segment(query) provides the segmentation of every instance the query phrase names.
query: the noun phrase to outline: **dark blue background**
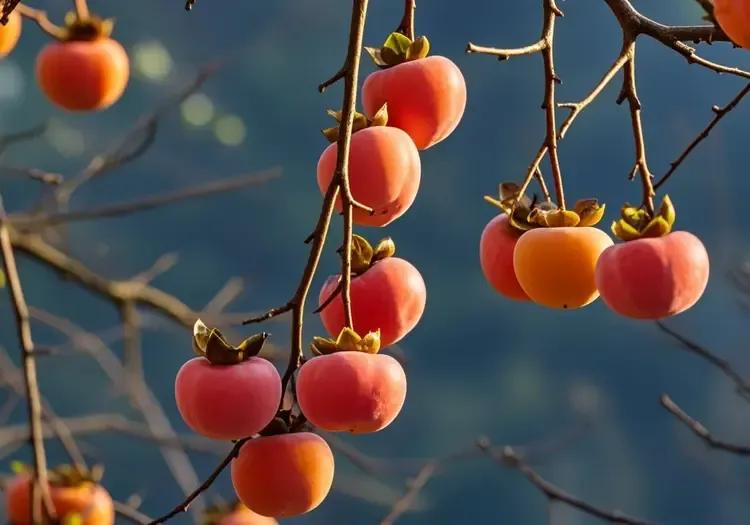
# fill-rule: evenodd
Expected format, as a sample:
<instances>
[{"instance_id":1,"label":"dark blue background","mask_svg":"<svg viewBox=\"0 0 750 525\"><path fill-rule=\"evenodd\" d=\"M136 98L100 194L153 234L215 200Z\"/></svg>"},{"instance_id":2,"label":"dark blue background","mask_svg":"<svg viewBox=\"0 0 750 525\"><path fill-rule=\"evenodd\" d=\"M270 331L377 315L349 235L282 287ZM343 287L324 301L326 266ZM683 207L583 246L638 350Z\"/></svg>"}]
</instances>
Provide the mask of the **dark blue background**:
<instances>
[{"instance_id":1,"label":"dark blue background","mask_svg":"<svg viewBox=\"0 0 750 525\"><path fill-rule=\"evenodd\" d=\"M720 435L740 442L750 437L746 407L722 375L682 351L652 325L616 317L599 302L581 311L559 312L503 300L484 283L477 260L478 235L495 212L480 199L501 181L521 178L543 137L542 76L540 57L525 57L501 64L491 58L463 55L466 42L507 46L527 44L538 37L541 13L537 2L458 2L426 0L419 4L417 30L430 36L434 52L454 59L466 76L470 97L462 125L448 140L423 154L423 181L419 198L409 213L386 230L365 234L394 236L401 254L421 270L428 286L428 305L422 322L402 344L408 359L409 397L398 421L379 435L349 440L369 454L391 458L425 458L467 448L478 435L490 435L495 442L518 444L556 434L585 417L593 417L593 429L538 467L551 480L591 501L668 524L742 524L750 510L748 470L740 459L708 451L658 405L659 394L666 392ZM83 188L71 206L80 209L275 166L283 167L283 178L265 186L128 217L71 226L70 245L92 268L114 278L125 278L145 268L163 252L179 251L181 263L156 282L198 309L231 275L245 277L249 287L233 308L253 311L285 302L295 287L308 250L301 242L309 233L320 206L314 168L325 143L318 130L328 124L323 110L340 104L340 86L320 96L315 86L339 67L344 54L351 1L223 2L201 0L190 15L179 2L133 0L127 3L93 2L91 8L117 18L116 36L130 51L142 42L159 41L172 55L174 71L161 83L135 73L125 95L113 109L94 115L69 115L51 108L33 81L33 60L45 38L29 23L16 53L0 63L0 93L21 75L24 83L20 95L0 98L0 133L17 132L47 119L80 130L86 151L68 158L43 139L14 147L2 162L36 166L72 176L132 123L211 60L227 59L229 65L204 86L219 112L240 115L247 127L247 139L238 147L221 146L210 131L188 128L175 110L161 121L157 142L140 160ZM741 264L746 249L747 123L750 107L737 108L680 170L667 187L678 208L679 227L700 235L712 256L712 276L705 298L671 324L747 369L747 313L727 275ZM673 52L645 38L639 44L638 75L651 168L659 174L711 117L710 106L728 101L744 81L691 66ZM448 468L422 495L423 511L405 516L403 524L546 523L547 502L518 475L481 458ZM607 224L624 200L638 200L639 185L625 180L634 158L627 109L613 104L619 88L619 77L578 120L560 147L569 199L596 196L610 205ZM620 46L618 26L602 0L562 2L566 17L559 23L557 56L561 101L582 99L617 55ZM91 455L107 464L106 484L119 499L142 491L145 512L156 515L174 504L180 495L155 447L129 438L103 436L86 439ZM90 362L71 356L42 361L40 376L45 393L62 416L129 409ZM106 330L119 322L114 308L26 259L21 268L30 303L71 318L92 331ZM353 489L372 499L389 501L402 490L401 481L373 482L340 459L334 494L316 511L290 524L377 523L388 507L347 495ZM167 324L143 337L147 378L180 431L188 431L176 415L172 394L173 375L190 353L188 333ZM646 13L668 24L698 23L701 11L688 0L637 3ZM401 1L372 2L366 40L376 44L399 22ZM21 211L37 198L35 184L3 178L2 188L9 211ZM703 50L707 57L750 68L750 54L722 43ZM0 343L15 356L17 345L8 301L0 302ZM313 291L337 265L333 248L340 238L337 226ZM594 520L556 507L554 524L589 524ZM195 455L199 474L207 475L217 458ZM277 345L288 343L286 323L271 324ZM36 336L41 344L60 343L60 337L41 329ZM41 3L59 21L66 6L49 1ZM231 494L227 474L217 484L220 493ZM307 323L308 337L321 332L317 319ZM65 459L52 445L52 463ZM24 421L20 408L13 421Z\"/></svg>"}]
</instances>

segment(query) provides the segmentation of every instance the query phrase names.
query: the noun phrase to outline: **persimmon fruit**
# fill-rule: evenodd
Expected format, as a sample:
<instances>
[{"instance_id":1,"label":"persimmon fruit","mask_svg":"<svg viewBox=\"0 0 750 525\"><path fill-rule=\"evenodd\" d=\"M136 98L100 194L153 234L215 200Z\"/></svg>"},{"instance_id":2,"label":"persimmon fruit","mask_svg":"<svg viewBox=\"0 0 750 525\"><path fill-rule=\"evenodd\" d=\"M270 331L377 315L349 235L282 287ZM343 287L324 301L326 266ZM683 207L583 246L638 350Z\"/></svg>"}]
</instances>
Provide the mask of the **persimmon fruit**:
<instances>
[{"instance_id":1,"label":"persimmon fruit","mask_svg":"<svg viewBox=\"0 0 750 525\"><path fill-rule=\"evenodd\" d=\"M459 68L448 58L441 56L432 56L408 61L397 65L371 73L366 79L362 88L362 96L365 113L369 116L374 115L384 104L388 104L389 125L402 129L412 138L418 149L424 150L445 139L453 132L460 122L466 106L467 92L465 80Z\"/></svg>"},{"instance_id":2,"label":"persimmon fruit","mask_svg":"<svg viewBox=\"0 0 750 525\"><path fill-rule=\"evenodd\" d=\"M400 129L382 126L373 126L358 131L352 135L349 163L349 177L352 194L356 201L373 209L373 215L361 209L354 209L353 216L355 224L369 226L385 226L404 214L415 200L421 177L421 167L419 154L410 137ZM334 176L337 158L337 143L331 144L322 154L317 165L317 180L321 193L325 194ZM337 208L341 209L340 200Z\"/></svg>"},{"instance_id":3,"label":"persimmon fruit","mask_svg":"<svg viewBox=\"0 0 750 525\"><path fill-rule=\"evenodd\" d=\"M518 300L529 300L528 296L519 283L515 273L513 262L516 244L522 232L515 229L510 225L507 214L500 214L491 220L483 230L480 241L480 264L485 278L496 291L507 298Z\"/></svg>"},{"instance_id":4,"label":"persimmon fruit","mask_svg":"<svg viewBox=\"0 0 750 525\"><path fill-rule=\"evenodd\" d=\"M334 432L347 431L357 434L376 432L386 427L395 419L402 408L405 400L407 385L405 372L399 363L392 356L352 351L345 351L315 357L305 363L299 371L296 386L297 397L301 410L312 424L325 430Z\"/></svg>"},{"instance_id":5,"label":"persimmon fruit","mask_svg":"<svg viewBox=\"0 0 750 525\"><path fill-rule=\"evenodd\" d=\"M113 502L109 493L100 485L92 481L81 481L70 485L49 482L50 495L57 517L60 521L66 516L77 514L80 518L80 525L114 525L115 517ZM31 525L32 521L30 513L31 477L27 472L16 475L8 484L5 489L6 509L8 521L11 525Z\"/></svg>"},{"instance_id":6,"label":"persimmon fruit","mask_svg":"<svg viewBox=\"0 0 750 525\"><path fill-rule=\"evenodd\" d=\"M258 357L252 357L238 364L224 365L214 365L206 357L196 357L185 363L178 372L175 383L175 395L178 409L185 422L196 432L210 438L231 440L238 439L256 434L270 423L276 414L281 396L281 381L278 371L269 361Z\"/></svg>"},{"instance_id":7,"label":"persimmon fruit","mask_svg":"<svg viewBox=\"0 0 750 525\"><path fill-rule=\"evenodd\" d=\"M615 312L630 318L655 320L678 314L690 308L700 299L707 285L709 274L709 258L703 243L693 234L683 231L677 231L662 237L637 239L609 247L602 253L596 268L596 283L603 300Z\"/></svg>"},{"instance_id":8,"label":"persimmon fruit","mask_svg":"<svg viewBox=\"0 0 750 525\"><path fill-rule=\"evenodd\" d=\"M352 279L350 289L353 327L359 334L380 330L381 345L385 347L400 341L417 325L423 314L426 303L426 287L420 272L408 261L395 257L388 257L375 263L368 270ZM322 322L327 332L333 336L338 335L345 325L345 319L343 301L339 295L320 312ZM334 275L327 279L319 293L319 303L323 305L337 289L341 275Z\"/></svg>"},{"instance_id":9,"label":"persimmon fruit","mask_svg":"<svg viewBox=\"0 0 750 525\"><path fill-rule=\"evenodd\" d=\"M722 30L729 36L732 41L743 48L750 49L750 1L746 0L714 0L714 5L713 14Z\"/></svg>"},{"instance_id":10,"label":"persimmon fruit","mask_svg":"<svg viewBox=\"0 0 750 525\"><path fill-rule=\"evenodd\" d=\"M203 525L278 525L278 521L271 517L263 516L251 510L241 503L237 503L230 506L225 504L215 507L209 508L204 514L202 521Z\"/></svg>"},{"instance_id":11,"label":"persimmon fruit","mask_svg":"<svg viewBox=\"0 0 750 525\"><path fill-rule=\"evenodd\" d=\"M593 227L551 227L537 228L526 232L518 239L514 253L514 269L519 283L530 299L539 304L554 308L571 309L583 307L595 300L599 295L596 284L595 273L597 260L602 252L613 244L612 239L603 231Z\"/></svg>"},{"instance_id":12,"label":"persimmon fruit","mask_svg":"<svg viewBox=\"0 0 750 525\"><path fill-rule=\"evenodd\" d=\"M231 467L231 477L236 494L247 507L260 515L274 517L287 517L303 514L316 508L325 498L330 490L334 474L334 458L329 445L318 435L308 432L299 432L257 438L246 442L241 448L237 458L233 460Z\"/></svg>"},{"instance_id":13,"label":"persimmon fruit","mask_svg":"<svg viewBox=\"0 0 750 525\"><path fill-rule=\"evenodd\" d=\"M15 11L10 14L6 25L0 25L0 58L7 56L15 47L20 37L22 28L22 20L20 15Z\"/></svg>"},{"instance_id":14,"label":"persimmon fruit","mask_svg":"<svg viewBox=\"0 0 750 525\"><path fill-rule=\"evenodd\" d=\"M74 40L50 43L38 55L36 63L36 74L40 88L53 103L62 108L71 111L88 111L105 109L115 103L123 94L129 78L129 61L127 53L121 44L111 38L101 37L93 40Z\"/></svg>"}]
</instances>

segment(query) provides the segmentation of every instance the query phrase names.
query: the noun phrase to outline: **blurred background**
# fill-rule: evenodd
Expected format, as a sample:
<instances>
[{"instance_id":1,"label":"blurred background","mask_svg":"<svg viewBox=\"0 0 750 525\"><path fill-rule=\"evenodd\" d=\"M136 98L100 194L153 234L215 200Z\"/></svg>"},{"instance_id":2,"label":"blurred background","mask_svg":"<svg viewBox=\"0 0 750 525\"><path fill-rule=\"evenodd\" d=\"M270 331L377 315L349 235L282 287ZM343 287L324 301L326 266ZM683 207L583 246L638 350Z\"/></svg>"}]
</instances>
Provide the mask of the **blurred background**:
<instances>
[{"instance_id":1,"label":"blurred background","mask_svg":"<svg viewBox=\"0 0 750 525\"><path fill-rule=\"evenodd\" d=\"M431 0L418 3L417 34L429 34L434 52L454 59L466 76L470 96L462 125L448 140L423 153L422 189L411 211L384 231L359 231L371 238L392 235L402 256L420 268L428 287L428 305L423 320L401 346L408 362L409 394L402 416L381 434L346 440L373 457L409 462L470 449L478 436L488 435L494 443L517 445L580 432L536 465L547 478L594 503L667 524L742 524L750 511L750 470L739 458L708 450L659 406L659 394L667 393L720 436L735 442L750 441L748 408L721 374L687 353L652 324L619 318L598 302L580 311L554 311L502 299L485 283L478 262L478 239L495 210L481 200L502 181L521 179L544 134L540 57L525 57L506 62L462 53L467 42L511 48L537 39L542 19L538 2L458 2ZM79 115L57 111L43 97L33 79L33 61L46 38L29 22L14 54L0 62L0 135L50 123L43 137L10 148L1 163L35 167L72 176L175 90L182 88L204 64L223 59L227 64L193 96L160 119L156 142L140 159L80 189L70 209L84 209L279 166L283 177L262 186L125 217L72 224L67 230L67 248L95 270L111 278L130 278L167 252L179 253L179 263L154 283L199 309L233 276L244 278L247 288L231 309L256 312L285 302L294 291L309 249L301 242L310 233L321 203L314 168L326 144L318 129L330 125L323 110L340 105L341 85L320 96L315 86L338 69L344 57L351 1L331 0L219 3L202 0L187 14L181 1L113 3L93 0L91 10L116 19L115 37L125 45L132 59L133 76L124 98L106 113ZM706 345L750 374L748 314L743 291L729 276L741 268L748 246L742 196L750 190L747 174L747 126L750 104L730 114L666 186L678 209L678 224L704 239L713 265L708 291L697 306L668 325ZM644 37L639 44L638 80L651 168L659 175L711 118L710 106L727 102L744 85L741 79L709 73ZM427 488L403 524L547 523L548 501L517 473L478 456L447 466ZM624 201L640 199L640 184L626 181L634 156L627 108L614 105L619 79L580 117L560 146L569 199L596 196L608 204L607 225ZM559 23L557 46L560 102L584 98L620 49L619 28L602 0L562 2L566 17ZM81 438L87 456L106 465L105 484L119 500L140 493L144 512L157 516L182 498L155 444L110 433ZM119 412L138 419L121 390L114 389L94 361L73 351L40 360L43 393L62 417ZM404 489L404 475L366 476L339 456L334 491L319 509L288 524L377 524ZM119 324L118 312L109 304L24 257L21 270L29 303L112 339L116 353L122 346L111 330ZM149 315L142 343L147 381L180 433L189 432L176 413L172 391L175 372L191 356L189 332L169 321ZM702 14L695 1L635 2L647 14L669 25L699 23ZM377 45L399 24L402 1L372 2L366 35L367 44ZM3 177L0 183L10 213L35 205L42 189L36 183ZM15 360L18 353L12 311L4 292L0 307L0 343ZM750 53L719 44L700 48L705 56L748 69ZM338 266L334 248L341 239L337 221L312 294ZM595 520L556 505L552 510L555 525L594 524ZM284 351L288 342L288 318L268 323L275 345ZM218 461L211 453L191 453L198 474L204 478ZM32 3L60 22L69 2L48 0ZM39 325L35 335L40 346L62 345L66 338ZM222 475L211 493L232 496L229 475ZM30 460L30 452L22 448L1 459L4 471L13 459ZM306 337L322 333L318 319L309 314ZM62 450L50 440L51 464L66 460ZM17 406L7 424L24 423L23 405ZM373 70L364 60L363 75Z\"/></svg>"}]
</instances>

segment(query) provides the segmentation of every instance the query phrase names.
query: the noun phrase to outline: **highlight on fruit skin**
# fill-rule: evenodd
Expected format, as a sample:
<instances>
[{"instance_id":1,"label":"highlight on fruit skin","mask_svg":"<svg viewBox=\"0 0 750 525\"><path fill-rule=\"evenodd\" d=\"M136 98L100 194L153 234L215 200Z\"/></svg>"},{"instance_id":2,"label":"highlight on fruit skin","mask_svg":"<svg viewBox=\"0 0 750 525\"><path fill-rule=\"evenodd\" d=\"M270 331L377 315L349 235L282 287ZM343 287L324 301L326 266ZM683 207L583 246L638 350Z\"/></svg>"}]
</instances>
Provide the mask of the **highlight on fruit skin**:
<instances>
[{"instance_id":1,"label":"highlight on fruit skin","mask_svg":"<svg viewBox=\"0 0 750 525\"><path fill-rule=\"evenodd\" d=\"M354 351L342 351L312 358L301 367L297 378L296 391L300 408L312 424L327 431L338 432L348 431L357 434L376 432L385 428L395 420L404 405L407 387L405 371L392 356Z\"/></svg>"},{"instance_id":2,"label":"highlight on fruit skin","mask_svg":"<svg viewBox=\"0 0 750 525\"><path fill-rule=\"evenodd\" d=\"M412 138L418 149L424 150L444 140L456 129L465 111L467 96L466 84L460 69L448 58L441 56L427 56L430 44L424 36L412 41L400 33L391 33L381 49L367 48L377 65L383 69L370 74L365 80L362 89L362 96L365 113L372 116L384 103L389 105L389 125L402 129Z\"/></svg>"},{"instance_id":3,"label":"highlight on fruit skin","mask_svg":"<svg viewBox=\"0 0 750 525\"><path fill-rule=\"evenodd\" d=\"M49 491L53 506L58 518L63 524L65 518L74 519L80 525L113 525L115 521L114 505L111 496L99 483L88 478L88 474L68 466L62 466L49 471ZM31 525L30 501L32 480L30 472L18 472L8 483L5 488L5 501L8 522L13 525Z\"/></svg>"},{"instance_id":4,"label":"highlight on fruit skin","mask_svg":"<svg viewBox=\"0 0 750 525\"><path fill-rule=\"evenodd\" d=\"M514 270L522 288L534 302L553 308L568 309L580 308L589 304L598 298L599 294L596 284L595 273L597 261L602 252L613 244L612 239L602 230L592 227L561 227L537 228L526 232L518 240L514 254Z\"/></svg>"},{"instance_id":5,"label":"highlight on fruit skin","mask_svg":"<svg viewBox=\"0 0 750 525\"><path fill-rule=\"evenodd\" d=\"M426 286L420 272L409 262L395 256L395 244L389 239L384 239L375 249L362 237L355 235L353 239L353 263L354 275L351 282L350 292L353 324L356 331L363 333L379 331L381 346L387 347L401 340L417 326L424 312L426 304ZM339 291L341 275L334 275L327 279L319 293L320 316L326 331L332 336L338 335L345 326L344 305Z\"/></svg>"},{"instance_id":6,"label":"highlight on fruit skin","mask_svg":"<svg viewBox=\"0 0 750 525\"><path fill-rule=\"evenodd\" d=\"M418 192L421 176L421 164L418 152L410 137L397 127L374 126L355 132L352 136L349 163L349 178L352 195L356 201L373 209L373 215L361 209L353 209L353 221L359 225L380 227L389 224L405 213L413 203ZM336 166L337 144L333 143L322 153L317 166L317 181L321 194L325 194L333 178ZM336 208L341 210L340 197Z\"/></svg>"},{"instance_id":7,"label":"highlight on fruit skin","mask_svg":"<svg viewBox=\"0 0 750 525\"><path fill-rule=\"evenodd\" d=\"M500 294L511 299L523 301L528 301L529 297L518 282L513 265L515 247L519 238L523 232L517 230L510 225L507 214L502 213L493 218L485 227L481 235L479 251L481 269L488 283Z\"/></svg>"},{"instance_id":8,"label":"highlight on fruit skin","mask_svg":"<svg viewBox=\"0 0 750 525\"><path fill-rule=\"evenodd\" d=\"M0 24L0 59L8 55L15 47L20 38L22 27L22 17L14 10L9 16L7 24L5 25Z\"/></svg>"},{"instance_id":9,"label":"highlight on fruit skin","mask_svg":"<svg viewBox=\"0 0 750 525\"><path fill-rule=\"evenodd\" d=\"M662 237L637 239L612 246L602 253L596 268L596 282L603 301L618 314L635 319L658 320L684 312L698 302L706 288L709 276L709 258L703 243L692 233L677 230Z\"/></svg>"},{"instance_id":10,"label":"highlight on fruit skin","mask_svg":"<svg viewBox=\"0 0 750 525\"><path fill-rule=\"evenodd\" d=\"M231 465L231 478L237 496L249 508L260 515L279 518L294 516L306 513L318 507L329 493L333 481L334 471L334 457L328 444L318 435L308 432L297 432L257 438L245 443Z\"/></svg>"},{"instance_id":11,"label":"highlight on fruit skin","mask_svg":"<svg viewBox=\"0 0 750 525\"><path fill-rule=\"evenodd\" d=\"M750 49L750 1L746 0L713 0L713 15L721 28L734 43L746 49Z\"/></svg>"}]
</instances>

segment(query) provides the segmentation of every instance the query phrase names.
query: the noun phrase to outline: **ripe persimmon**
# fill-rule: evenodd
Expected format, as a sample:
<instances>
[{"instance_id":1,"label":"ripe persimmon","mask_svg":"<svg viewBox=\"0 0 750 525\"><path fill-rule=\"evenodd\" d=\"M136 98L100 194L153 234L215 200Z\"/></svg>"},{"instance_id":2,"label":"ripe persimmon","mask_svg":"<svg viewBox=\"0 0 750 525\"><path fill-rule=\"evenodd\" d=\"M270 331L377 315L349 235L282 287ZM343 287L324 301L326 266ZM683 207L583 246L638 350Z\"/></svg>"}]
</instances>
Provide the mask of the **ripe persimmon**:
<instances>
[{"instance_id":1,"label":"ripe persimmon","mask_svg":"<svg viewBox=\"0 0 750 525\"><path fill-rule=\"evenodd\" d=\"M743 48L750 49L750 1L746 0L714 0L713 14L722 30L730 37L732 41Z\"/></svg>"},{"instance_id":2,"label":"ripe persimmon","mask_svg":"<svg viewBox=\"0 0 750 525\"><path fill-rule=\"evenodd\" d=\"M7 56L15 47L20 37L22 26L21 16L15 11L9 15L7 24L5 25L0 24L0 58Z\"/></svg>"},{"instance_id":3,"label":"ripe persimmon","mask_svg":"<svg viewBox=\"0 0 750 525\"><path fill-rule=\"evenodd\" d=\"M407 386L405 372L399 363L392 356L354 351L342 351L326 355L317 356L306 362L299 371L296 386L297 397L301 410L312 424L325 430L334 432L347 431L357 434L376 432L388 426L397 416L404 404Z\"/></svg>"},{"instance_id":4,"label":"ripe persimmon","mask_svg":"<svg viewBox=\"0 0 750 525\"><path fill-rule=\"evenodd\" d=\"M92 16L83 20L74 16L66 19L65 37L61 41L48 44L38 55L36 63L36 75L40 88L53 103L67 110L74 111L88 111L105 109L117 101L123 93L128 82L129 74L129 61L127 53L120 43L110 38L112 27L112 21Z\"/></svg>"},{"instance_id":5,"label":"ripe persimmon","mask_svg":"<svg viewBox=\"0 0 750 525\"><path fill-rule=\"evenodd\" d=\"M691 307L700 299L707 285L709 274L709 258L703 243L693 234L679 230L662 237L637 239L609 247L602 253L596 268L596 283L603 300L614 311L624 316L639 319L660 319L681 313Z\"/></svg>"},{"instance_id":6,"label":"ripe persimmon","mask_svg":"<svg viewBox=\"0 0 750 525\"><path fill-rule=\"evenodd\" d=\"M441 56L432 56L415 60L410 60L394 66L371 73L366 79L362 88L363 105L366 113L371 116L387 102L389 115L389 125L406 131L420 150L424 150L443 140L455 130L463 115L466 105L467 93L465 80L459 68L448 58Z\"/></svg>"},{"instance_id":7,"label":"ripe persimmon","mask_svg":"<svg viewBox=\"0 0 750 525\"><path fill-rule=\"evenodd\" d=\"M507 214L500 214L491 220L483 230L480 241L480 262L483 273L486 279L497 292L506 297L517 300L529 300L528 296L521 287L516 276L513 264L515 246L522 233L510 226Z\"/></svg>"},{"instance_id":8,"label":"ripe persimmon","mask_svg":"<svg viewBox=\"0 0 750 525\"><path fill-rule=\"evenodd\" d=\"M50 471L50 477L48 482L50 495L58 520L63 524L65 516L78 515L80 525L114 525L115 518L113 502L111 496L102 486L95 482L78 476L59 476ZM30 513L31 477L29 473L23 472L15 476L5 488L6 510L8 521L11 525L31 525L32 521Z\"/></svg>"},{"instance_id":9,"label":"ripe persimmon","mask_svg":"<svg viewBox=\"0 0 750 525\"><path fill-rule=\"evenodd\" d=\"M518 239L514 253L514 269L521 287L534 302L550 307L569 309L582 307L594 301L599 295L595 280L595 270L597 261L601 253L613 243L612 239L602 230L588 226L580 227L546 227L533 229L525 233Z\"/></svg>"},{"instance_id":10,"label":"ripe persimmon","mask_svg":"<svg viewBox=\"0 0 750 525\"><path fill-rule=\"evenodd\" d=\"M352 280L350 290L353 328L360 333L380 331L380 344L385 347L397 342L407 335L417 324L421 318L426 304L426 288L420 272L408 261L393 256L396 247L390 239L385 239L374 249L361 237L355 236L352 256L355 275ZM333 336L338 335L345 326L345 319L343 301L340 294L336 295L341 279L340 275L335 275L328 278L320 291L321 319L328 333Z\"/></svg>"},{"instance_id":11,"label":"ripe persimmon","mask_svg":"<svg viewBox=\"0 0 750 525\"><path fill-rule=\"evenodd\" d=\"M352 135L349 163L349 177L352 194L356 201L373 209L373 215L360 209L354 209L353 216L355 224L370 226L385 226L405 213L415 199L420 184L421 168L419 154L410 137L400 129L382 126L374 126L358 131ZM337 144L333 143L322 153L317 166L317 180L321 193L325 193L334 176L337 153Z\"/></svg>"},{"instance_id":12,"label":"ripe persimmon","mask_svg":"<svg viewBox=\"0 0 750 525\"><path fill-rule=\"evenodd\" d=\"M237 503L230 506L225 504L209 508L205 513L202 521L203 525L278 525L278 521L271 517L262 516L251 510L241 503Z\"/></svg>"},{"instance_id":13,"label":"ripe persimmon","mask_svg":"<svg viewBox=\"0 0 750 525\"><path fill-rule=\"evenodd\" d=\"M240 450L237 458L233 460L231 467L232 482L237 495L246 506L255 512L264 516L283 517L299 515L310 511L317 507L326 497L332 484L334 472L334 457L328 444L318 435L308 432L299 432L257 438L246 442Z\"/></svg>"}]
</instances>

